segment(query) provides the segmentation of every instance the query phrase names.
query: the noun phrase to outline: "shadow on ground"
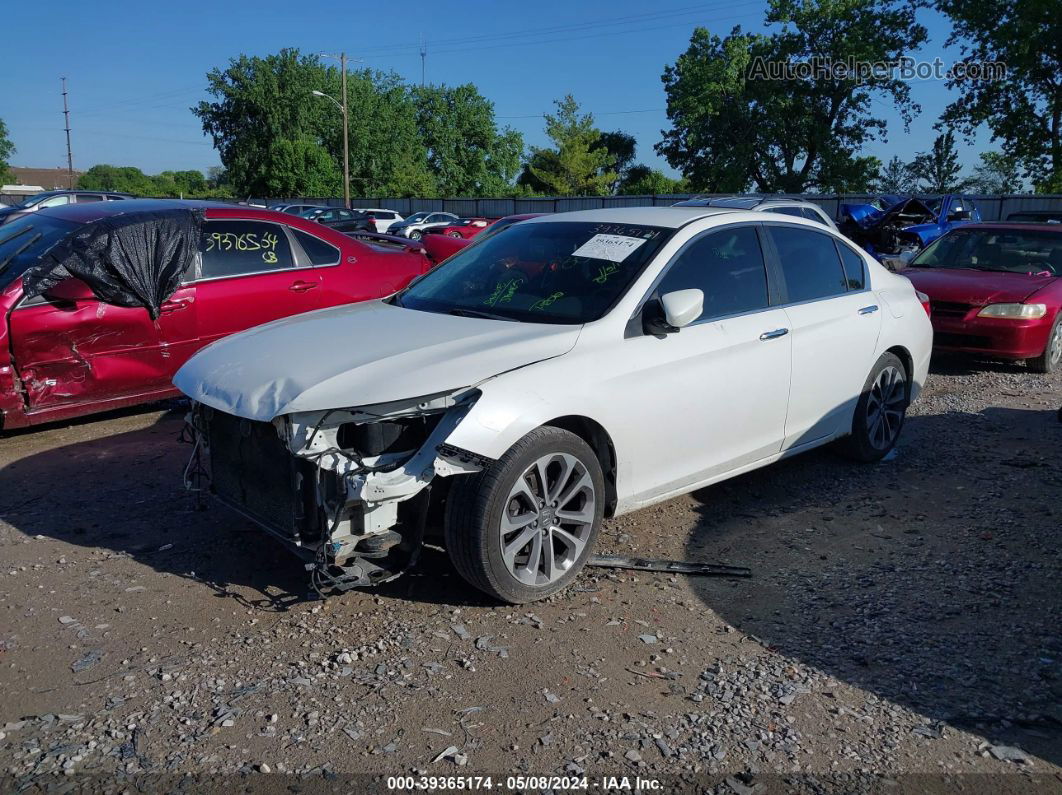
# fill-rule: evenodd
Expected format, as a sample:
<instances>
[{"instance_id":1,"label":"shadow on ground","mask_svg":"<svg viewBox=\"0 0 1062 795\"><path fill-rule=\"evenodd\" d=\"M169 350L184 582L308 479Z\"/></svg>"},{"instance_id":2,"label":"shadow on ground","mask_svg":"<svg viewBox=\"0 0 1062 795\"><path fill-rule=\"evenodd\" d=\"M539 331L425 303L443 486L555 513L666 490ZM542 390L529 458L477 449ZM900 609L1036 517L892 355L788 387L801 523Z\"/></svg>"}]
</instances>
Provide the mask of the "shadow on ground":
<instances>
[{"instance_id":1,"label":"shadow on ground","mask_svg":"<svg viewBox=\"0 0 1062 795\"><path fill-rule=\"evenodd\" d=\"M813 452L697 492L699 521L686 542L689 559L751 564L755 577L738 587L715 579L689 579L702 602L734 626L776 650L889 701L908 707L932 720L973 731L994 742L1014 743L1056 764L1062 764L1062 599L1060 541L1062 534L1062 430L1053 411L989 409L979 414L949 414L909 418L897 457L871 466L855 465L826 450Z\"/></svg>"},{"instance_id":2,"label":"shadow on ground","mask_svg":"<svg viewBox=\"0 0 1062 795\"><path fill-rule=\"evenodd\" d=\"M41 535L84 547L103 549L125 554L157 571L195 580L213 589L218 596L261 608L280 610L314 599L302 561L251 523L222 506L210 502L205 510L196 510L194 500L183 488L182 475L191 447L177 443L184 420L180 411L171 411L149 427L60 446L24 457L0 469L0 517L26 536ZM454 605L491 604L462 582L440 549L427 547L417 570L375 591L395 598ZM242 589L249 589L257 595L247 599Z\"/></svg>"}]
</instances>

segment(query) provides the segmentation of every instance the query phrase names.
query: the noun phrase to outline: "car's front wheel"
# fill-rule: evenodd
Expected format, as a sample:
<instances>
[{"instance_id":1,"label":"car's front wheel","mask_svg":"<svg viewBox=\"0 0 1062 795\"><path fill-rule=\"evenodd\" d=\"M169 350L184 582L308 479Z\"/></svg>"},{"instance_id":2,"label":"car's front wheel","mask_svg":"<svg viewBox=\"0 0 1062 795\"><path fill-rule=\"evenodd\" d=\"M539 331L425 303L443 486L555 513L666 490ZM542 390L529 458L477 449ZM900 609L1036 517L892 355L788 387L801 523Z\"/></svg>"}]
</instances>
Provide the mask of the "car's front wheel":
<instances>
[{"instance_id":1,"label":"car's front wheel","mask_svg":"<svg viewBox=\"0 0 1062 795\"><path fill-rule=\"evenodd\" d=\"M603 474L595 452L578 436L559 428L541 427L524 436L507 453L478 473L457 478L448 498L444 541L457 570L471 585L500 600L515 604L541 599L566 587L577 575L588 558L602 522L605 498Z\"/></svg>"},{"instance_id":2,"label":"car's front wheel","mask_svg":"<svg viewBox=\"0 0 1062 795\"><path fill-rule=\"evenodd\" d=\"M1062 311L1060 311L1050 331L1044 352L1041 356L1027 360L1027 364L1033 371L1041 373L1052 373L1062 368Z\"/></svg>"},{"instance_id":3,"label":"car's front wheel","mask_svg":"<svg viewBox=\"0 0 1062 795\"><path fill-rule=\"evenodd\" d=\"M895 354L886 352L876 362L858 399L854 416L851 435L842 440L841 449L850 457L863 462L878 461L890 452L897 442L904 423L909 400L909 390L906 367Z\"/></svg>"},{"instance_id":4,"label":"car's front wheel","mask_svg":"<svg viewBox=\"0 0 1062 795\"><path fill-rule=\"evenodd\" d=\"M420 240L422 236L421 231L417 230L410 231L409 236L412 240Z\"/></svg>"}]
</instances>

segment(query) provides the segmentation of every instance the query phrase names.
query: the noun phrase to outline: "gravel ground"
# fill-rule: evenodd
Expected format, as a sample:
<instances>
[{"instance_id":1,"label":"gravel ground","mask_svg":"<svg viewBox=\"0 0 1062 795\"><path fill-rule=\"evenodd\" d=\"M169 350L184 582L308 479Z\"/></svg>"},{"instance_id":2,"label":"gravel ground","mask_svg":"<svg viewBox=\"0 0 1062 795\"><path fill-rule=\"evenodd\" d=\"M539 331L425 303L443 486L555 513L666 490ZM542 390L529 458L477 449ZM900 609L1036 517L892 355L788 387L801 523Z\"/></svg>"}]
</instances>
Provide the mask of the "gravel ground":
<instances>
[{"instance_id":1,"label":"gravel ground","mask_svg":"<svg viewBox=\"0 0 1062 795\"><path fill-rule=\"evenodd\" d=\"M367 790L389 775L491 775L502 790L509 775L587 775L589 789L606 789L605 775L658 780L665 791L778 792L1062 791L1061 455L1062 378L1033 375L1020 366L944 360L911 413L896 456L876 466L855 466L824 449L605 524L599 552L748 564L753 579L732 580L588 569L569 591L520 609L490 603L462 583L439 550L428 550L418 570L376 592L354 592L322 602L309 600L298 562L220 506L198 514L179 485L187 449L177 444L180 410L133 412L7 436L0 443L0 768L5 791L83 788L157 790L194 775L201 789L243 787L263 791Z\"/></svg>"}]
</instances>

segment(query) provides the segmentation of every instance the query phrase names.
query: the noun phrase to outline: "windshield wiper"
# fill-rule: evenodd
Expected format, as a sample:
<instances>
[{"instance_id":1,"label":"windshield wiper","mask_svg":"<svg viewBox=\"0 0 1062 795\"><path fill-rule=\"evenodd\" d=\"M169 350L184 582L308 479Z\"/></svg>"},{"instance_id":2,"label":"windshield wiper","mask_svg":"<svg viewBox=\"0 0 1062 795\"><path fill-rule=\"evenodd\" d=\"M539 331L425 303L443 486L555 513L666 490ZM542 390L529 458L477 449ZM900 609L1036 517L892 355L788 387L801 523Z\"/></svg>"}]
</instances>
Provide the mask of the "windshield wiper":
<instances>
[{"instance_id":1,"label":"windshield wiper","mask_svg":"<svg viewBox=\"0 0 1062 795\"><path fill-rule=\"evenodd\" d=\"M0 261L0 273L7 268L7 267L14 258L20 255L37 242L43 237L43 233L37 233L7 257Z\"/></svg>"},{"instance_id":2,"label":"windshield wiper","mask_svg":"<svg viewBox=\"0 0 1062 795\"><path fill-rule=\"evenodd\" d=\"M462 308L453 308L447 311L449 315L496 320L511 321L512 318L479 310Z\"/></svg>"}]
</instances>

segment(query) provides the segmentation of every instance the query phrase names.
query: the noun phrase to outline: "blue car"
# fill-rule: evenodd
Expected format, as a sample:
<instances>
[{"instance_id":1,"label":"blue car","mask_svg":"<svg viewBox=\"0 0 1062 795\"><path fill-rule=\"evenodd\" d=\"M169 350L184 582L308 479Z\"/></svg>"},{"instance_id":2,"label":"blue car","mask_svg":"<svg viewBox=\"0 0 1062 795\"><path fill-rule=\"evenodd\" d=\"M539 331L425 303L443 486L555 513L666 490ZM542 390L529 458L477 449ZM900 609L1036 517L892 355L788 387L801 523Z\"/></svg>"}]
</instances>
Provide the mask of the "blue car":
<instances>
[{"instance_id":1,"label":"blue car","mask_svg":"<svg viewBox=\"0 0 1062 795\"><path fill-rule=\"evenodd\" d=\"M947 194L942 196L928 197L881 196L876 202L869 204L841 204L838 222L839 230L882 262L892 259L906 259L955 227L963 224L981 222L980 214L970 197L954 194Z\"/></svg>"}]
</instances>

